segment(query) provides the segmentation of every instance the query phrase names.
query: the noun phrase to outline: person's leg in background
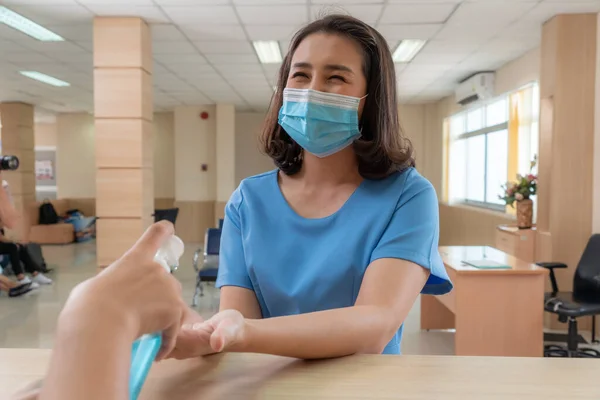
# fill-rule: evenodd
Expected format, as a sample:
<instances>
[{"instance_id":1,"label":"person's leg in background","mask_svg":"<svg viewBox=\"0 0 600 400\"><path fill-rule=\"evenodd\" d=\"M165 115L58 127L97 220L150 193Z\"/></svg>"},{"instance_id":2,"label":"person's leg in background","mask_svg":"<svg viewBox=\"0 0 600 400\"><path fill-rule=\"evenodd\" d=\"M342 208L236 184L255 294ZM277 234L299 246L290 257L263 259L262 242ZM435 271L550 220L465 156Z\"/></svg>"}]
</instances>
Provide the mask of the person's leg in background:
<instances>
[{"instance_id":1,"label":"person's leg in background","mask_svg":"<svg viewBox=\"0 0 600 400\"><path fill-rule=\"evenodd\" d=\"M12 269L17 278L17 280L22 281L29 278L25 277L25 272L21 263L19 253L19 249L17 244L10 242L6 242L0 241L0 254L5 254L9 256L10 261Z\"/></svg>"},{"instance_id":2,"label":"person's leg in background","mask_svg":"<svg viewBox=\"0 0 600 400\"><path fill-rule=\"evenodd\" d=\"M4 276L0 275L0 290L8 293L9 297L17 297L25 294L33 290L32 283L33 282L20 284L15 282Z\"/></svg>"},{"instance_id":3,"label":"person's leg in background","mask_svg":"<svg viewBox=\"0 0 600 400\"><path fill-rule=\"evenodd\" d=\"M18 245L18 252L20 259L25 267L25 271L32 275L32 281L41 284L52 284L52 280L41 273L41 266L38 266L35 262L31 257L25 245Z\"/></svg>"}]
</instances>

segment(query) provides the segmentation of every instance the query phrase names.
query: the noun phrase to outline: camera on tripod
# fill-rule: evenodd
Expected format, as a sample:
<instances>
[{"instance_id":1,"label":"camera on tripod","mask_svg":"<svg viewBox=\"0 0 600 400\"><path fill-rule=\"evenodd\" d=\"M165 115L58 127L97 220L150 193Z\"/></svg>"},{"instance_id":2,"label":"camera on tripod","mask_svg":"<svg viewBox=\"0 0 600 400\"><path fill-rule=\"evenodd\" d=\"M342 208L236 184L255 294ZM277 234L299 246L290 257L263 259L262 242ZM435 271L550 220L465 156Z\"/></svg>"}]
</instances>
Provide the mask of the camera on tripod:
<instances>
[{"instance_id":1,"label":"camera on tripod","mask_svg":"<svg viewBox=\"0 0 600 400\"><path fill-rule=\"evenodd\" d=\"M18 169L19 165L19 161L18 157L14 156L0 156L0 171L4 170L13 171Z\"/></svg>"}]
</instances>

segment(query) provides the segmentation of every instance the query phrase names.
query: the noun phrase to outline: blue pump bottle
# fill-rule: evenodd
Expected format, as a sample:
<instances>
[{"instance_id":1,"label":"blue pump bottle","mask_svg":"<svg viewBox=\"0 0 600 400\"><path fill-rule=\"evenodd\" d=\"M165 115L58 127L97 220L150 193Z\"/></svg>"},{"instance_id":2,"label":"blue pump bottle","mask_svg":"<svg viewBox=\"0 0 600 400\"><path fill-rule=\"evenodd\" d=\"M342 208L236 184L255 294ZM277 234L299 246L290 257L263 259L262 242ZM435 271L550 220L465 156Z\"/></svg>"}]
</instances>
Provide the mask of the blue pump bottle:
<instances>
[{"instance_id":1,"label":"blue pump bottle","mask_svg":"<svg viewBox=\"0 0 600 400\"><path fill-rule=\"evenodd\" d=\"M135 341L132 346L132 353L130 370L129 389L129 396L130 400L136 400L141 392L142 386L155 359L162 345L162 334L159 332L144 335ZM173 235L163 244L154 257L154 261L158 263L170 273L178 267L179 259L183 253L184 249L184 245L179 237Z\"/></svg>"}]
</instances>

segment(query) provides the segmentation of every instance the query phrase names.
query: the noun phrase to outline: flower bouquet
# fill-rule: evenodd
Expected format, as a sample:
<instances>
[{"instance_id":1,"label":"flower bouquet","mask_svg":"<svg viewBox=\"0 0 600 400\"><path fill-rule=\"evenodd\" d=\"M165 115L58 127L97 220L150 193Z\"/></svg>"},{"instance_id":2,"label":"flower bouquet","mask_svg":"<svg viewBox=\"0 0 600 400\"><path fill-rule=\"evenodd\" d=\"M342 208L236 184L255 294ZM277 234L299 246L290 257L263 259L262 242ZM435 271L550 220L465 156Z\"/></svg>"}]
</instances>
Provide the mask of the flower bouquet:
<instances>
[{"instance_id":1,"label":"flower bouquet","mask_svg":"<svg viewBox=\"0 0 600 400\"><path fill-rule=\"evenodd\" d=\"M533 169L537 163L537 157L531 162L530 173L526 175L517 175L517 182L508 182L504 185L502 185L503 195L499 195L499 198L503 200L506 204L514 208L514 203L517 202L517 217L518 227L521 229L526 229L531 228L533 217L533 201L529 198L537 193L537 175L532 173Z\"/></svg>"}]
</instances>

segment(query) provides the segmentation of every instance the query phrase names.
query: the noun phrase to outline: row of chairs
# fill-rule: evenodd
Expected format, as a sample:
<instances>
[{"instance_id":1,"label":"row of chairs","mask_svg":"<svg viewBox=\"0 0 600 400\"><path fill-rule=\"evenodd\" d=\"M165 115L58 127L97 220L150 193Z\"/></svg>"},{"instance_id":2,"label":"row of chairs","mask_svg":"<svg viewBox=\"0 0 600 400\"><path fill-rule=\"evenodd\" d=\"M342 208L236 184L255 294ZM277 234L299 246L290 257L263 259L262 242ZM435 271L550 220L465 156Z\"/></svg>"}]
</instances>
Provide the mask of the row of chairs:
<instances>
[{"instance_id":1,"label":"row of chairs","mask_svg":"<svg viewBox=\"0 0 600 400\"><path fill-rule=\"evenodd\" d=\"M204 282L215 282L217 278L219 262L219 255L221 235L223 224L223 219L219 220L218 228L208 228L205 234L204 246L195 251L193 258L193 267L197 274L195 290L192 301L192 306L197 306L198 298L204 296Z\"/></svg>"}]
</instances>

